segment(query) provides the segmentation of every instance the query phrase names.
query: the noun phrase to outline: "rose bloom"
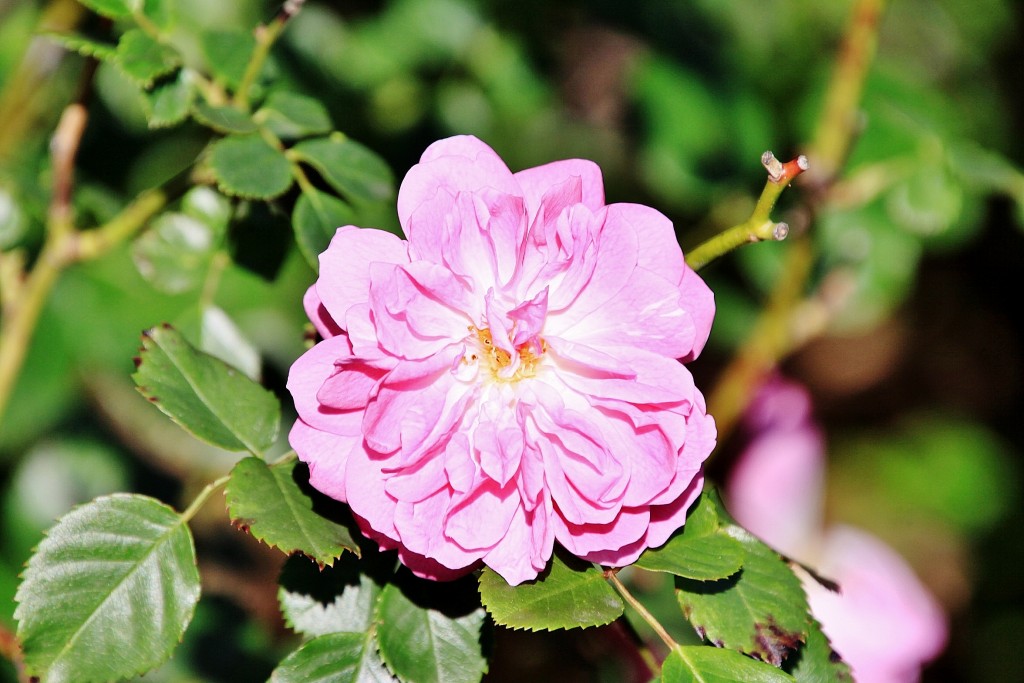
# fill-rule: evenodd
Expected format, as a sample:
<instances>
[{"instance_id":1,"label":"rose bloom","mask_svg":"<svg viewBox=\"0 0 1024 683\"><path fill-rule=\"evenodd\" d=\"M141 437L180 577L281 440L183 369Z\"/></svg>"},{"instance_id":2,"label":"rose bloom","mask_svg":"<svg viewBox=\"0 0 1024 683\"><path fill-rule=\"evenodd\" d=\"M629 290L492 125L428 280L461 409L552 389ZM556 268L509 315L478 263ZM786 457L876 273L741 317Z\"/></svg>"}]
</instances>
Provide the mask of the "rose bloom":
<instances>
[{"instance_id":1,"label":"rose bloom","mask_svg":"<svg viewBox=\"0 0 1024 683\"><path fill-rule=\"evenodd\" d=\"M810 398L802 387L776 376L763 387L745 416L753 438L739 458L726 486L729 506L737 521L780 552L808 566L839 585L840 592L830 591L804 571L799 571L811 610L835 649L850 666L857 683L912 683L919 680L922 666L939 655L947 644L946 618L939 605L896 551L866 531L845 525L824 526L825 449L823 436L812 419Z\"/></svg>"},{"instance_id":2,"label":"rose bloom","mask_svg":"<svg viewBox=\"0 0 1024 683\"><path fill-rule=\"evenodd\" d=\"M605 204L600 169L590 161L564 160L512 174L493 150L476 138L464 136L434 142L402 180L397 210L407 241L381 230L342 226L320 258L319 278L305 296L305 307L322 340L294 363L287 382L299 415L289 438L316 489L349 505L362 531L385 549L397 549L403 563L421 576L447 580L486 564L514 585L535 578L550 560L555 540L578 557L613 567L632 563L646 548L661 545L681 524L702 487L702 463L715 445L716 429L683 361L695 359L707 340L714 312L713 293L684 262L671 222L658 211L638 204Z\"/></svg>"}]
</instances>

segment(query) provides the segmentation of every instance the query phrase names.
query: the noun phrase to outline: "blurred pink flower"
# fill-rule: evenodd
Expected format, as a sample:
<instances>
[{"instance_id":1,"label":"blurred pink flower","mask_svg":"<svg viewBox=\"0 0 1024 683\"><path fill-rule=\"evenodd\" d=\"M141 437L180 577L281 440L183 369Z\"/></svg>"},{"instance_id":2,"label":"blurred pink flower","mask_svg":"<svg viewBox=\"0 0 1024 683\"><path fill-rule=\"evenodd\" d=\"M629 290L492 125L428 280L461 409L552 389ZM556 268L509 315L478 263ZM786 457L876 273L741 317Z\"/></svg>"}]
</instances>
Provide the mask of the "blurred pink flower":
<instances>
[{"instance_id":1,"label":"blurred pink flower","mask_svg":"<svg viewBox=\"0 0 1024 683\"><path fill-rule=\"evenodd\" d=\"M726 497L735 520L781 553L810 567L820 575L838 583L841 592L830 591L805 572L799 571L812 611L837 651L849 665L857 683L911 683L919 679L922 666L940 654L948 640L945 614L900 555L877 538L861 530L838 524L825 529L823 504L825 453L823 437L812 419L810 398L801 386L776 377L764 386L747 412L747 423L754 437L737 462L727 484Z\"/></svg>"},{"instance_id":2,"label":"blurred pink flower","mask_svg":"<svg viewBox=\"0 0 1024 683\"><path fill-rule=\"evenodd\" d=\"M408 242L381 230L341 227L320 259L320 276L304 303L323 340L294 363L288 382L299 416L290 434L291 445L310 468L311 485L350 506L363 532L385 548L397 548L403 562L421 576L451 579L485 562L513 585L536 577L549 561L555 540L576 555L605 565L631 564L646 547L661 545L684 522L686 510L702 489L702 463L715 445L716 430L689 372L681 362L695 359L707 340L714 312L713 293L684 262L670 220L651 208L633 204L605 205L601 172L591 161L565 160L512 174L492 149L474 137L454 137L432 144L404 178L398 197L398 214Z\"/></svg>"}]
</instances>

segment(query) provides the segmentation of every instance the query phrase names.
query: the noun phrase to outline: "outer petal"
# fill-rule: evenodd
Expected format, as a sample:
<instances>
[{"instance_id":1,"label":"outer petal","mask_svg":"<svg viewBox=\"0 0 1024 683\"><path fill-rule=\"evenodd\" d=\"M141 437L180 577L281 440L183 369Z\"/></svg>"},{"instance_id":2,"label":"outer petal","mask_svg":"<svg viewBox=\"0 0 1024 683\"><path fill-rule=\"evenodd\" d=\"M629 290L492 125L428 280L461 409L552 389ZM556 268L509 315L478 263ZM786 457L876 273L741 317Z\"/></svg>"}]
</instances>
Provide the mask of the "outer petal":
<instances>
[{"instance_id":1,"label":"outer petal","mask_svg":"<svg viewBox=\"0 0 1024 683\"><path fill-rule=\"evenodd\" d=\"M662 213L652 208L638 204L618 203L608 206L606 223L623 222L629 225L638 238L640 248L637 265L660 276L674 285L678 286L686 269L682 253L679 247L672 222Z\"/></svg>"},{"instance_id":2,"label":"outer petal","mask_svg":"<svg viewBox=\"0 0 1024 683\"><path fill-rule=\"evenodd\" d=\"M393 234L377 229L364 229L346 225L337 230L327 250L320 255L320 276L316 283L317 293L333 319L340 322L345 320L346 313L351 306L365 302L369 299L370 277L370 263L404 264L409 262L409 258L406 243Z\"/></svg>"},{"instance_id":3,"label":"outer petal","mask_svg":"<svg viewBox=\"0 0 1024 683\"><path fill-rule=\"evenodd\" d=\"M792 383L776 379L769 382L758 392L746 419L756 429L754 438L738 458L727 483L726 494L732 513L742 525L784 554L808 562L813 561L820 538L824 515L824 490L825 460L823 436L811 421L809 399L802 388Z\"/></svg>"},{"instance_id":4,"label":"outer petal","mask_svg":"<svg viewBox=\"0 0 1024 683\"><path fill-rule=\"evenodd\" d=\"M519 185L505 164L489 146L472 136L458 136L434 143L424 153L419 164L413 166L402 181L398 196L398 215L403 229L419 258L426 258L439 263L446 215L452 208L444 202L434 203L430 211L418 210L444 193L453 200L459 192L476 193L487 189L510 195L521 196Z\"/></svg>"},{"instance_id":5,"label":"outer petal","mask_svg":"<svg viewBox=\"0 0 1024 683\"><path fill-rule=\"evenodd\" d=\"M821 435L808 425L804 430L778 433L768 433L757 439L745 449L733 469L728 481L726 492L729 508L738 522L780 552L803 561L812 561L823 519L824 459Z\"/></svg>"},{"instance_id":6,"label":"outer petal","mask_svg":"<svg viewBox=\"0 0 1024 683\"><path fill-rule=\"evenodd\" d=\"M522 189L530 224L537 215L542 199L550 188L560 185L573 178L579 178L581 186L581 202L593 211L600 209L605 201L602 175L599 167L589 160L570 159L555 162L517 172L514 176Z\"/></svg>"},{"instance_id":7,"label":"outer petal","mask_svg":"<svg viewBox=\"0 0 1024 683\"><path fill-rule=\"evenodd\" d=\"M299 419L294 424L289 434L289 441L301 461L308 464L310 472L310 483L314 488L331 497L341 501L345 501L345 471L349 453L361 443L361 435L341 436L315 429Z\"/></svg>"},{"instance_id":8,"label":"outer petal","mask_svg":"<svg viewBox=\"0 0 1024 683\"><path fill-rule=\"evenodd\" d=\"M508 530L499 543L484 556L484 562L503 577L510 585L515 586L525 581L535 579L544 568L552 553L554 538L553 527L548 521L548 511L544 506L528 512L521 505L516 509Z\"/></svg>"},{"instance_id":9,"label":"outer petal","mask_svg":"<svg viewBox=\"0 0 1024 683\"><path fill-rule=\"evenodd\" d=\"M714 296L711 290L695 271L686 267L680 286L680 303L693 322L695 333L691 350L680 359L685 362L693 361L701 352L709 337L715 312Z\"/></svg>"},{"instance_id":10,"label":"outer petal","mask_svg":"<svg viewBox=\"0 0 1024 683\"><path fill-rule=\"evenodd\" d=\"M322 341L297 359L290 369L287 384L287 388L292 395L298 415L309 425L321 430L339 434L351 435L358 434L361 415L358 411L347 411L330 408L320 403L316 396L324 383L334 374L336 361L351 358L346 336L340 335Z\"/></svg>"},{"instance_id":11,"label":"outer petal","mask_svg":"<svg viewBox=\"0 0 1024 683\"><path fill-rule=\"evenodd\" d=\"M316 286L312 285L307 290L303 299L303 305L308 317L321 337L326 339L343 333L341 326L331 317L316 291Z\"/></svg>"},{"instance_id":12,"label":"outer petal","mask_svg":"<svg viewBox=\"0 0 1024 683\"><path fill-rule=\"evenodd\" d=\"M580 525L566 524L559 515L555 517L555 532L557 540L575 555L589 559L591 554L608 553L636 543L643 539L650 521L650 510L646 508L624 508L611 522L604 524L590 524Z\"/></svg>"},{"instance_id":13,"label":"outer petal","mask_svg":"<svg viewBox=\"0 0 1024 683\"><path fill-rule=\"evenodd\" d=\"M921 666L936 657L944 648L947 638L946 620L939 606L900 556L881 541L867 533L849 527L837 526L827 532L819 572L839 582L841 593L831 592L809 577L804 582L812 613L818 618L836 650L850 664L856 680L871 683L911 683L918 680Z\"/></svg>"}]
</instances>

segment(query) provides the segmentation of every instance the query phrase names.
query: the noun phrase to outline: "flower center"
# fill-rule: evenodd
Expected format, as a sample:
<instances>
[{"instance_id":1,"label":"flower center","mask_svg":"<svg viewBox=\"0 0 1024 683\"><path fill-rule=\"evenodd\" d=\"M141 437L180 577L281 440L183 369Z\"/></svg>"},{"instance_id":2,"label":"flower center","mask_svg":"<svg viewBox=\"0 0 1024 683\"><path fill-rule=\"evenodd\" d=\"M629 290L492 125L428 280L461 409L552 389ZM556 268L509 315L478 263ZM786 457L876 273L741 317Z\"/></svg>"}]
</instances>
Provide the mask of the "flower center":
<instances>
[{"instance_id":1,"label":"flower center","mask_svg":"<svg viewBox=\"0 0 1024 683\"><path fill-rule=\"evenodd\" d=\"M482 361L490 370L494 380L512 382L535 376L547 346L541 338L536 337L517 346L512 353L495 344L490 328L480 329L470 325L471 340L475 339L477 350L470 352L468 360L472 362Z\"/></svg>"}]
</instances>

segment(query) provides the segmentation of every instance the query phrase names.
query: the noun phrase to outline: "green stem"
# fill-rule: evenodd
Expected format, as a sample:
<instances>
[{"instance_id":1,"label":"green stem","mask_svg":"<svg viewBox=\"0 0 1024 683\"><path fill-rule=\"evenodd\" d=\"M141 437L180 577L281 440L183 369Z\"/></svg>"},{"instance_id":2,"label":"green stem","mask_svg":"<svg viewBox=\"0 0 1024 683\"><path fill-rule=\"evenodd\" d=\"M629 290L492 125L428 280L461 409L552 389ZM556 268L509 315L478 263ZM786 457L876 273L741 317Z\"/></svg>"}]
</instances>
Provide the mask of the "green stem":
<instances>
[{"instance_id":1,"label":"green stem","mask_svg":"<svg viewBox=\"0 0 1024 683\"><path fill-rule=\"evenodd\" d=\"M782 270L785 275L773 292L770 300L749 335L722 374L708 398L709 413L715 416L719 442L723 442L736 424L757 388L781 360L812 337L795 334L797 316L813 264L813 250L808 238L803 236L794 243ZM818 191L807 198L812 215L822 201L829 198L831 188L852 144L863 85L876 48L878 27L885 0L856 0L813 141L808 150L811 184ZM819 333L826 328L822 323L818 328Z\"/></svg>"},{"instance_id":2,"label":"green stem","mask_svg":"<svg viewBox=\"0 0 1024 683\"><path fill-rule=\"evenodd\" d=\"M2 418L23 364L39 317L46 301L55 284L60 273L68 261L63 238L54 238L46 242L28 278L20 292L22 299L6 311L3 328L0 334L0 420Z\"/></svg>"},{"instance_id":3,"label":"green stem","mask_svg":"<svg viewBox=\"0 0 1024 683\"><path fill-rule=\"evenodd\" d=\"M250 91L265 63L271 48L283 31L287 23L299 10L304 0L288 0L282 9L269 24L256 28L256 45L244 72L238 88L234 97L235 106L245 111L249 111L249 101Z\"/></svg>"},{"instance_id":4,"label":"green stem","mask_svg":"<svg viewBox=\"0 0 1024 683\"><path fill-rule=\"evenodd\" d=\"M230 474L221 477L210 483L205 486L182 514L182 519L184 523L188 523L196 514L214 492L224 487L231 478Z\"/></svg>"},{"instance_id":5,"label":"green stem","mask_svg":"<svg viewBox=\"0 0 1024 683\"><path fill-rule=\"evenodd\" d=\"M136 233L171 200L168 191L162 188L154 188L142 193L117 216L106 224L96 229L78 233L76 239L74 256L77 261L85 261L97 258Z\"/></svg>"},{"instance_id":6,"label":"green stem","mask_svg":"<svg viewBox=\"0 0 1024 683\"><path fill-rule=\"evenodd\" d=\"M293 460L297 458L297 454L294 450L290 450L280 456L270 463L270 466L274 466Z\"/></svg>"},{"instance_id":7,"label":"green stem","mask_svg":"<svg viewBox=\"0 0 1024 683\"><path fill-rule=\"evenodd\" d=\"M618 577L617 570L611 570L606 572L607 579L623 598L648 624L652 629L667 646L671 650L679 647L678 643L673 639L667 631L647 609L640 601L635 598Z\"/></svg>"},{"instance_id":8,"label":"green stem","mask_svg":"<svg viewBox=\"0 0 1024 683\"><path fill-rule=\"evenodd\" d=\"M801 173L807 169L807 161L803 156L784 164L779 163L771 152L766 152L762 157L762 162L769 171L769 178L749 218L744 222L725 230L694 248L686 256L686 264L694 270L699 270L716 259L746 244L768 240L779 241L785 239L789 231L789 226L785 223L776 223L771 220L770 214L783 190Z\"/></svg>"},{"instance_id":9,"label":"green stem","mask_svg":"<svg viewBox=\"0 0 1024 683\"><path fill-rule=\"evenodd\" d=\"M2 418L28 351L40 314L61 272L74 262L95 259L136 232L168 202L168 192L162 189L153 189L145 192L108 223L96 229L84 232L57 230L49 231L44 246L19 294L22 298L6 309L3 328L0 332L0 420Z\"/></svg>"},{"instance_id":10,"label":"green stem","mask_svg":"<svg viewBox=\"0 0 1024 683\"><path fill-rule=\"evenodd\" d=\"M817 185L831 183L847 156L858 125L858 112L866 76L876 50L879 23L885 6L885 0L858 0L854 7L849 25L837 61L812 143L807 153L812 163L812 177Z\"/></svg>"}]
</instances>

